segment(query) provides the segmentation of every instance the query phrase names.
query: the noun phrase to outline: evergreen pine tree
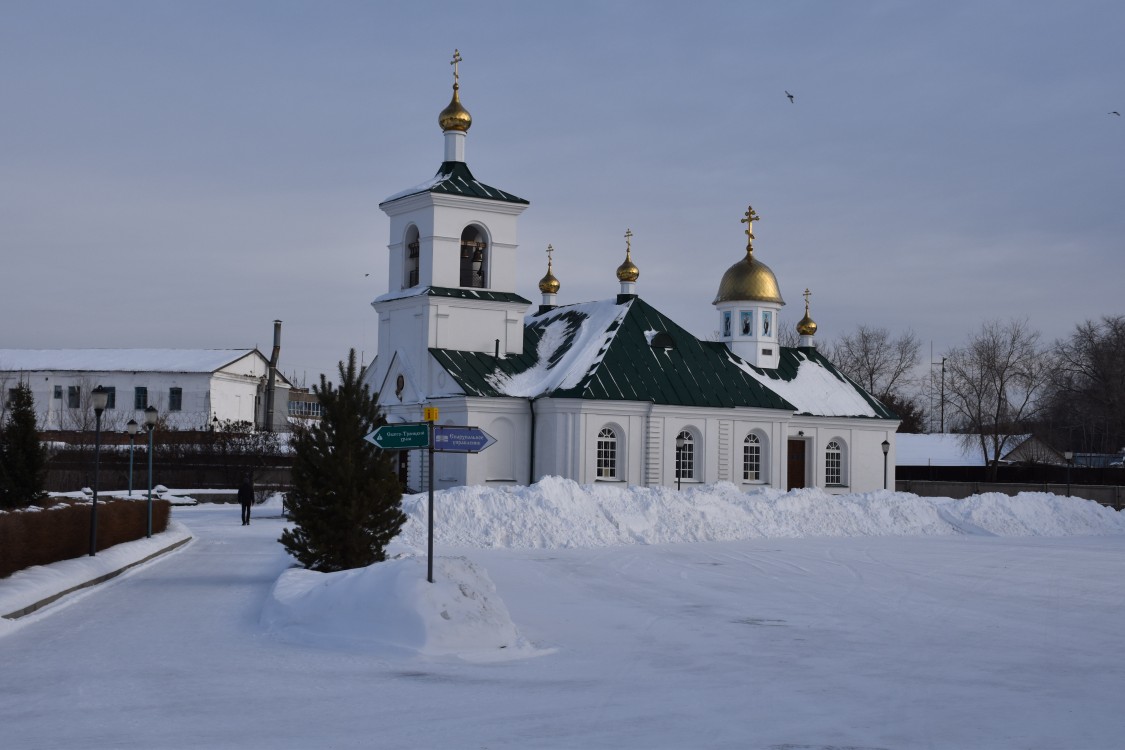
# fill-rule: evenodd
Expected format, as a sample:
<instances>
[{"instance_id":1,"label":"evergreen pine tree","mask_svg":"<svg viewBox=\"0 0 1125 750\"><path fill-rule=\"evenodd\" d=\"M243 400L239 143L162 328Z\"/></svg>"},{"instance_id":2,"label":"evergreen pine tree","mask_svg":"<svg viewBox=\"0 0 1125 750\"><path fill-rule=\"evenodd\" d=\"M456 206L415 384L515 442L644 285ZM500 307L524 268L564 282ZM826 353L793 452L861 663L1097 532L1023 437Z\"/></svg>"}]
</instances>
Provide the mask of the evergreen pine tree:
<instances>
[{"instance_id":1,"label":"evergreen pine tree","mask_svg":"<svg viewBox=\"0 0 1125 750\"><path fill-rule=\"evenodd\" d=\"M329 572L366 566L385 559L385 547L398 533L406 518L400 508L402 492L394 469L393 454L375 447L363 438L385 421L366 385L361 382L354 349L349 352L348 363L339 362L340 385L335 388L323 374L314 390L322 404L319 423L295 433L291 491L287 495L287 508L294 527L285 529L279 540L303 566L318 571Z\"/></svg>"},{"instance_id":2,"label":"evergreen pine tree","mask_svg":"<svg viewBox=\"0 0 1125 750\"><path fill-rule=\"evenodd\" d=\"M44 488L46 471L47 453L39 438L35 413L33 395L29 386L22 383L12 391L9 412L0 434L0 508L7 509L27 507L46 495Z\"/></svg>"}]
</instances>

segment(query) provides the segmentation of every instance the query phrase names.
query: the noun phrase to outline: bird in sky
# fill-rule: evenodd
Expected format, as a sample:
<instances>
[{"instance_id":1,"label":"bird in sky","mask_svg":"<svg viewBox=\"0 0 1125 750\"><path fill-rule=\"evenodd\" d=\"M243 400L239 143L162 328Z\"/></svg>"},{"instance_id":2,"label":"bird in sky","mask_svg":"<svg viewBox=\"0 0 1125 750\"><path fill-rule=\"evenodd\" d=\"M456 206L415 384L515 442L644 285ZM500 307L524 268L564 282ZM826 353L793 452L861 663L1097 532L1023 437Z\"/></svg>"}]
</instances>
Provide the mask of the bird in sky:
<instances>
[{"instance_id":1,"label":"bird in sky","mask_svg":"<svg viewBox=\"0 0 1125 750\"><path fill-rule=\"evenodd\" d=\"M794 95L787 91L785 91L785 95L787 96L791 103L794 103L795 99Z\"/></svg>"},{"instance_id":2,"label":"bird in sky","mask_svg":"<svg viewBox=\"0 0 1125 750\"><path fill-rule=\"evenodd\" d=\"M1108 113L1114 115L1121 117L1120 112L1116 111L1112 111Z\"/></svg>"}]
</instances>

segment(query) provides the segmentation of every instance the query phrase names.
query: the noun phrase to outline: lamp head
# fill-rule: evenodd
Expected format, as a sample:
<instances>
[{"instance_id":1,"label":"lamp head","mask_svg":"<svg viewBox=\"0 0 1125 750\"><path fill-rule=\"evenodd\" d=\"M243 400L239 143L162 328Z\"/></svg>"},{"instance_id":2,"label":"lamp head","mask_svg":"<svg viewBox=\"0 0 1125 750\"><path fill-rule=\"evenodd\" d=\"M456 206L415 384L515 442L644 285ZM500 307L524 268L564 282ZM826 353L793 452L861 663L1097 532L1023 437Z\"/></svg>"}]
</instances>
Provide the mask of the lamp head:
<instances>
[{"instance_id":1,"label":"lamp head","mask_svg":"<svg viewBox=\"0 0 1125 750\"><path fill-rule=\"evenodd\" d=\"M151 405L145 408L145 417L144 415L146 429L151 431L156 425L158 418L158 412L156 408Z\"/></svg>"},{"instance_id":2,"label":"lamp head","mask_svg":"<svg viewBox=\"0 0 1125 750\"><path fill-rule=\"evenodd\" d=\"M99 416L106 408L108 401L109 391L100 384L91 391L92 399L92 405L95 412Z\"/></svg>"},{"instance_id":3,"label":"lamp head","mask_svg":"<svg viewBox=\"0 0 1125 750\"><path fill-rule=\"evenodd\" d=\"M890 444L888 440L884 440L881 444L882 451L885 456L889 453Z\"/></svg>"},{"instance_id":4,"label":"lamp head","mask_svg":"<svg viewBox=\"0 0 1125 750\"><path fill-rule=\"evenodd\" d=\"M126 424L126 431L130 436L134 436L138 433L140 429L140 425L134 419L130 419Z\"/></svg>"}]
</instances>

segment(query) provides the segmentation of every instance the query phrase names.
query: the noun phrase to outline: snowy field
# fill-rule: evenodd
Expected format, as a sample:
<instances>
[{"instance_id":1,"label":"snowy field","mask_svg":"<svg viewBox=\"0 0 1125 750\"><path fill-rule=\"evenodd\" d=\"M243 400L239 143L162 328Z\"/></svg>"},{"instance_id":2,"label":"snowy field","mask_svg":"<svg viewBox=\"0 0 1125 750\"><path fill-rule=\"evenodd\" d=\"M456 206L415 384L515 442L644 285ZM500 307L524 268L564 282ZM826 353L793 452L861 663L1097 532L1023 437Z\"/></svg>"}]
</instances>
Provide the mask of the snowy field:
<instances>
[{"instance_id":1,"label":"snowy field","mask_svg":"<svg viewBox=\"0 0 1125 750\"><path fill-rule=\"evenodd\" d=\"M327 575L295 569L276 540L285 524L276 503L258 509L252 526L241 527L237 505L175 507L169 533L114 550L115 565L191 533L191 543L16 621L0 620L0 748L766 748L772 750L992 748L1116 749L1125 746L1125 515L1089 502L1044 494L986 495L957 501L883 492L832 497L815 490L744 495L728 484L690 490L590 488L551 478L529 489L464 488L437 494L435 584L425 583L425 495L403 501L411 520L394 546L395 559L367 569ZM0 582L0 611L102 573L112 555L24 571Z\"/></svg>"}]
</instances>

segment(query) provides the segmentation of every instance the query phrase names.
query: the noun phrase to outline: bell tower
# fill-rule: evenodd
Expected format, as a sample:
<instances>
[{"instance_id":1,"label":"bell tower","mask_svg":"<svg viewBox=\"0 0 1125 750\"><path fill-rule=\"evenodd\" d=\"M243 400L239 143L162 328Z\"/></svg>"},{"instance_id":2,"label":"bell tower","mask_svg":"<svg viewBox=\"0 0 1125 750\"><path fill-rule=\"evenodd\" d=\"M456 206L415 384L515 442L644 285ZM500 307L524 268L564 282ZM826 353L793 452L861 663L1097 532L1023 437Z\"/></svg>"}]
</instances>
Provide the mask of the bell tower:
<instances>
[{"instance_id":1,"label":"bell tower","mask_svg":"<svg viewBox=\"0 0 1125 750\"><path fill-rule=\"evenodd\" d=\"M428 349L448 349L506 355L522 353L524 314L531 302L516 293L517 218L529 205L528 201L476 180L465 161L465 145L473 119L460 100L459 65L463 58L457 50L453 56L453 95L438 117L444 140L443 162L432 179L386 198L379 207L390 219L388 291L371 302L379 316L378 357L368 382L379 391L382 403L388 377L397 382L399 374L413 383L419 398L440 394L443 385Z\"/></svg>"}]
</instances>

